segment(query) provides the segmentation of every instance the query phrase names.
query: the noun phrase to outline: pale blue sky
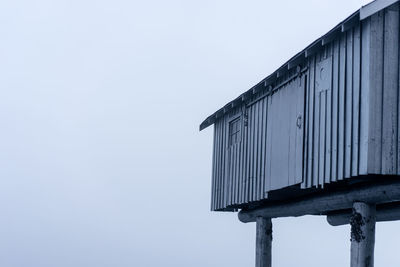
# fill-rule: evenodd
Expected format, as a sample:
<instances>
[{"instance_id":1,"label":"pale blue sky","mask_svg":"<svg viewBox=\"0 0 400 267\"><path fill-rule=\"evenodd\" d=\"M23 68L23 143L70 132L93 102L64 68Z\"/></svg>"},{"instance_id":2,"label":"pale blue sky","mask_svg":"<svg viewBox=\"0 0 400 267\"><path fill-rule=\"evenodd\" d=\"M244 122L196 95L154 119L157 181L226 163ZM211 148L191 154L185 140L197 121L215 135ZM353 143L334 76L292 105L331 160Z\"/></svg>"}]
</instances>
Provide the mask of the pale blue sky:
<instances>
[{"instance_id":1,"label":"pale blue sky","mask_svg":"<svg viewBox=\"0 0 400 267\"><path fill-rule=\"evenodd\" d=\"M255 224L240 224L235 213L210 213L212 127L199 133L198 126L203 119L272 72L289 58L367 2L361 0L319 1L315 0L293 1L158 1L97 0L31 1L8 0L0 2L0 124L0 266L8 267L121 266L149 267L158 266L210 266L254 266ZM347 266L349 262L350 235L348 227L330 227L323 216L274 220L273 264L279 267L302 266ZM397 266L400 261L397 244L392 235L398 231L400 223L379 223L377 227L376 266Z\"/></svg>"}]
</instances>

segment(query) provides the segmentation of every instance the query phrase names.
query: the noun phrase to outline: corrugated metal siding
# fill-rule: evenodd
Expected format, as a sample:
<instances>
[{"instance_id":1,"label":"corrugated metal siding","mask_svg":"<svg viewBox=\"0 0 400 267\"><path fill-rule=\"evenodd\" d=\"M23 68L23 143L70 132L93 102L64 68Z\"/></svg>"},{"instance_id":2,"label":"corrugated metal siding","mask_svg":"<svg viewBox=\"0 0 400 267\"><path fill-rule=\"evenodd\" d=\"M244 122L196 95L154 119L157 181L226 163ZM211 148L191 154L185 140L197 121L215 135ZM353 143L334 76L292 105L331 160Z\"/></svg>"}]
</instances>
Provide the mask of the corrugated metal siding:
<instances>
[{"instance_id":1,"label":"corrugated metal siding","mask_svg":"<svg viewBox=\"0 0 400 267\"><path fill-rule=\"evenodd\" d=\"M358 25L340 34L331 42L324 45L320 51L308 57L306 64L307 70L301 77L289 77L276 81L285 83L279 85L275 84L274 92L262 98L259 92L244 105L221 117L215 122L212 194L212 210L235 208L239 205L267 198L269 191L300 183L302 188L322 187L326 184L356 176L369 174L400 175L400 146L399 63L399 4L397 3L364 20ZM241 116L241 142L229 146L229 123L236 116ZM304 117L300 129L296 126L299 115Z\"/></svg>"}]
</instances>

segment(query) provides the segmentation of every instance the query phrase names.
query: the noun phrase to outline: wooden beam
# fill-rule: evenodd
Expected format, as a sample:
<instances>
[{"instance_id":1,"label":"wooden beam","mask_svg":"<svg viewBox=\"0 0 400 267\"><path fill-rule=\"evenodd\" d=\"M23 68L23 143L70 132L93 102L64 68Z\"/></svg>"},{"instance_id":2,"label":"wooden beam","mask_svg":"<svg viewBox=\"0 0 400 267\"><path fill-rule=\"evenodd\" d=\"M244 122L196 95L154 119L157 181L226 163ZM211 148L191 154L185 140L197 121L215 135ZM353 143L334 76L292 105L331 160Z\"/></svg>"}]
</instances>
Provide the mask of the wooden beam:
<instances>
[{"instance_id":1,"label":"wooden beam","mask_svg":"<svg viewBox=\"0 0 400 267\"><path fill-rule=\"evenodd\" d=\"M255 267L271 267L272 251L272 223L270 218L257 217L256 222L256 262Z\"/></svg>"},{"instance_id":2,"label":"wooden beam","mask_svg":"<svg viewBox=\"0 0 400 267\"><path fill-rule=\"evenodd\" d=\"M360 202L355 202L353 205L353 210L351 220L351 267L374 267L374 255L375 233L375 222L376 218L375 209L375 205L371 205L366 203Z\"/></svg>"},{"instance_id":3,"label":"wooden beam","mask_svg":"<svg viewBox=\"0 0 400 267\"><path fill-rule=\"evenodd\" d=\"M341 31L344 32L352 28L356 25L359 24L360 19L359 12L356 12L356 13L344 22L341 27Z\"/></svg>"},{"instance_id":4,"label":"wooden beam","mask_svg":"<svg viewBox=\"0 0 400 267\"><path fill-rule=\"evenodd\" d=\"M395 221L400 220L400 205L399 201L394 203L383 205L378 205L376 208L376 222L380 222ZM345 210L347 211L343 211L336 213L327 215L327 219L328 223L332 226L339 226L349 224L351 219L352 211L350 210Z\"/></svg>"},{"instance_id":5,"label":"wooden beam","mask_svg":"<svg viewBox=\"0 0 400 267\"><path fill-rule=\"evenodd\" d=\"M368 185L360 186L350 189L328 193L322 193L313 196L296 199L282 203L264 205L263 207L249 210L243 210L238 213L239 220L245 223L254 222L258 216L271 218L284 217L294 217L306 215L320 215L339 210L351 209L354 201L362 201L367 203L378 204L388 203L400 201L400 182L396 181L391 183Z\"/></svg>"},{"instance_id":6,"label":"wooden beam","mask_svg":"<svg viewBox=\"0 0 400 267\"><path fill-rule=\"evenodd\" d=\"M288 69L287 65L282 66L281 68L276 71L277 75L278 78L283 76L287 73Z\"/></svg>"},{"instance_id":7,"label":"wooden beam","mask_svg":"<svg viewBox=\"0 0 400 267\"><path fill-rule=\"evenodd\" d=\"M324 46L329 43L336 39L340 34L341 32L341 27L340 27L335 28L335 29L328 33L323 37L322 38L322 46Z\"/></svg>"},{"instance_id":8,"label":"wooden beam","mask_svg":"<svg viewBox=\"0 0 400 267\"><path fill-rule=\"evenodd\" d=\"M368 4L360 9L360 20L363 20L381 10L397 2L399 0L380 0L378 1L374 1Z\"/></svg>"},{"instance_id":9,"label":"wooden beam","mask_svg":"<svg viewBox=\"0 0 400 267\"><path fill-rule=\"evenodd\" d=\"M315 42L311 45L305 50L305 56L306 58L314 54L322 48L322 40L319 40Z\"/></svg>"},{"instance_id":10,"label":"wooden beam","mask_svg":"<svg viewBox=\"0 0 400 267\"><path fill-rule=\"evenodd\" d=\"M288 62L288 68L289 70L295 67L296 67L305 61L305 53L301 53Z\"/></svg>"}]
</instances>

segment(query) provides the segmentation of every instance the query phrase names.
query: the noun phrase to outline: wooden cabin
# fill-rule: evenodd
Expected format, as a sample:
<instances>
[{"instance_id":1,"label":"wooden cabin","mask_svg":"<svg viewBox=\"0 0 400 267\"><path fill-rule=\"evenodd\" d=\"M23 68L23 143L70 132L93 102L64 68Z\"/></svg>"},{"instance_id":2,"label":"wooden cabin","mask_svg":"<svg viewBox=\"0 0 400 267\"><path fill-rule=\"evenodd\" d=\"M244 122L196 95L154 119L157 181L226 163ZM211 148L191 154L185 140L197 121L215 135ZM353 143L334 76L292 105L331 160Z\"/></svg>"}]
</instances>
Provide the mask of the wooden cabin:
<instances>
[{"instance_id":1,"label":"wooden cabin","mask_svg":"<svg viewBox=\"0 0 400 267\"><path fill-rule=\"evenodd\" d=\"M293 57L273 73L208 117L200 126L200 131L214 124L211 210L216 211L233 211L258 207L266 204L345 186L349 188L358 183L364 183L374 179L388 179L400 174L399 58L399 2L391 0L378 0L360 9Z\"/></svg>"}]
</instances>

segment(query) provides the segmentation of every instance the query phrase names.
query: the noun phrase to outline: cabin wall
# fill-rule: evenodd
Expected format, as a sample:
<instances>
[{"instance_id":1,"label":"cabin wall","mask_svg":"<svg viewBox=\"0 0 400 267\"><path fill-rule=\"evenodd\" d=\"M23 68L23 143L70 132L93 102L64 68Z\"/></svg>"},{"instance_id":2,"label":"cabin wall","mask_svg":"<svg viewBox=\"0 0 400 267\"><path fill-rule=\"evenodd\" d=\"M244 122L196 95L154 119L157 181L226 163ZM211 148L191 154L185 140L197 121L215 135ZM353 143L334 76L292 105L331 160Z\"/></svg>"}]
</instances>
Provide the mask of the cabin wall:
<instances>
[{"instance_id":1,"label":"cabin wall","mask_svg":"<svg viewBox=\"0 0 400 267\"><path fill-rule=\"evenodd\" d=\"M360 121L368 121L368 113L360 112L361 95L366 88L361 86L361 74L362 64L369 61L363 59L370 55L362 53L362 27L359 25L341 34L334 40L325 46L316 54L308 58L308 73L309 81L306 96L306 115L304 161L304 180L302 184L302 188L322 187L326 184L361 174L360 166L366 165L365 159L359 157L360 150L366 149L362 145L368 145L367 142L360 143Z\"/></svg>"},{"instance_id":2,"label":"cabin wall","mask_svg":"<svg viewBox=\"0 0 400 267\"><path fill-rule=\"evenodd\" d=\"M261 94L256 94L242 106L235 109L215 122L212 191L212 210L235 208L243 204L262 200L267 198L270 191L301 183L302 179L303 149L304 91L306 77L298 74L281 78L283 83L273 91ZM240 119L240 135L239 142L231 143L230 131L231 123Z\"/></svg>"},{"instance_id":3,"label":"cabin wall","mask_svg":"<svg viewBox=\"0 0 400 267\"><path fill-rule=\"evenodd\" d=\"M399 85L399 15L398 2L396 4L366 19L359 25L341 34L331 43L326 46L308 61L308 74L310 82L307 89L306 106L306 125L304 159L305 157L303 188L322 187L326 184L360 175L375 174L391 175L400 174L399 145L399 101L398 97ZM331 76L327 78L332 82L328 87L320 88L321 80L321 68L328 69Z\"/></svg>"},{"instance_id":4,"label":"cabin wall","mask_svg":"<svg viewBox=\"0 0 400 267\"><path fill-rule=\"evenodd\" d=\"M399 4L397 3L371 16L365 23L370 30L370 35L366 37L368 44L368 48L371 55L369 64L366 68L369 80L365 81L369 83L369 101L365 108L370 117L368 128L369 135L368 142L369 146L366 155L368 162L363 171L369 174L400 174L399 139L399 67Z\"/></svg>"},{"instance_id":5,"label":"cabin wall","mask_svg":"<svg viewBox=\"0 0 400 267\"><path fill-rule=\"evenodd\" d=\"M397 3L367 18L351 28L338 34L330 43L325 44L314 55L308 55L306 61L301 64L302 71L291 70L277 80L269 90L256 93L244 103L216 120L214 131L214 147L211 210L232 210L268 198L268 192L294 185L301 184L301 188L323 187L330 183L358 176L371 174L400 175L400 146L399 63L399 4ZM240 141L231 144L229 134L230 122L240 117Z\"/></svg>"}]
</instances>

